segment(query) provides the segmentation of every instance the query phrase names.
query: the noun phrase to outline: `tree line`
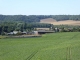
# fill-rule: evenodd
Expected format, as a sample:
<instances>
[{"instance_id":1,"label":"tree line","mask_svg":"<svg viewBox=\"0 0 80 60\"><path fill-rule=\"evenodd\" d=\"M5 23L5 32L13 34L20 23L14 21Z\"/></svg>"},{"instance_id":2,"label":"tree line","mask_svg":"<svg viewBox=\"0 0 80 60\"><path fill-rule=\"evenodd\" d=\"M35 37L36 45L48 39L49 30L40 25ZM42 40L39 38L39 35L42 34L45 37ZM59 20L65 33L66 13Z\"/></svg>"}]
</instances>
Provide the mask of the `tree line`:
<instances>
[{"instance_id":1,"label":"tree line","mask_svg":"<svg viewBox=\"0 0 80 60\"><path fill-rule=\"evenodd\" d=\"M80 15L28 15L30 16L22 15L0 15L0 34L4 35L2 34L7 33L14 31L14 30L19 31L31 31L36 29L34 28L48 28L52 27L54 31L56 27L60 29L61 29L62 32L69 32L76 31L80 31L80 26L62 26L58 25L60 26L55 26L55 27L51 24L49 24L39 23L41 19L50 18L56 19L57 21L64 20L74 20L79 21L80 19ZM58 31L59 31L59 30L58 29Z\"/></svg>"},{"instance_id":2,"label":"tree line","mask_svg":"<svg viewBox=\"0 0 80 60\"><path fill-rule=\"evenodd\" d=\"M51 24L38 23L32 23L20 22L2 22L4 23L0 23L0 35L5 35L3 34L15 31L22 31L20 32L27 31L29 32L35 30L35 28L49 28L54 26Z\"/></svg>"},{"instance_id":3,"label":"tree line","mask_svg":"<svg viewBox=\"0 0 80 60\"><path fill-rule=\"evenodd\" d=\"M80 32L80 26L76 26L64 25L55 25L42 23L33 23L19 22L2 22L4 23L0 23L0 35L5 35L5 33L9 33L15 31L19 31L24 32L22 31L30 32L36 30L36 28L52 28L53 31L58 32ZM58 29L55 29L56 28Z\"/></svg>"},{"instance_id":4,"label":"tree line","mask_svg":"<svg viewBox=\"0 0 80 60\"><path fill-rule=\"evenodd\" d=\"M55 31L60 32L80 32L80 26L75 25L77 26L71 25L53 25L55 26L53 27L58 29Z\"/></svg>"},{"instance_id":5,"label":"tree line","mask_svg":"<svg viewBox=\"0 0 80 60\"><path fill-rule=\"evenodd\" d=\"M36 22L40 22L41 19L52 18L58 21L63 20L78 20L79 22L80 18L80 15L28 15L30 16L24 15L0 15L0 22L9 21L9 22L12 21L10 22L17 21L21 22L19 21L24 22L29 22L27 23Z\"/></svg>"}]
</instances>

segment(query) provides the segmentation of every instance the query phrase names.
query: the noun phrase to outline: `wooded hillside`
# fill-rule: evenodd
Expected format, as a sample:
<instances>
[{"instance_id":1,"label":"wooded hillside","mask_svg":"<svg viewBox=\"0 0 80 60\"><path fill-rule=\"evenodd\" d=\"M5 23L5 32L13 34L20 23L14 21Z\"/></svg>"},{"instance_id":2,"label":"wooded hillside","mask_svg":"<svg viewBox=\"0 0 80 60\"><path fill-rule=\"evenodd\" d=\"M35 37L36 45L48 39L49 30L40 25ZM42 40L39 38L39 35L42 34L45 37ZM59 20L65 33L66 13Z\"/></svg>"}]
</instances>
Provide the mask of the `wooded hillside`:
<instances>
[{"instance_id":1,"label":"wooded hillside","mask_svg":"<svg viewBox=\"0 0 80 60\"><path fill-rule=\"evenodd\" d=\"M13 21L19 21L23 22L21 21L26 22L30 22L28 23L33 22L40 22L41 19L50 18L52 18L58 21L65 20L78 20L76 21L80 20L80 15L28 15L30 16L22 15L0 15L0 22L8 21L12 22Z\"/></svg>"}]
</instances>

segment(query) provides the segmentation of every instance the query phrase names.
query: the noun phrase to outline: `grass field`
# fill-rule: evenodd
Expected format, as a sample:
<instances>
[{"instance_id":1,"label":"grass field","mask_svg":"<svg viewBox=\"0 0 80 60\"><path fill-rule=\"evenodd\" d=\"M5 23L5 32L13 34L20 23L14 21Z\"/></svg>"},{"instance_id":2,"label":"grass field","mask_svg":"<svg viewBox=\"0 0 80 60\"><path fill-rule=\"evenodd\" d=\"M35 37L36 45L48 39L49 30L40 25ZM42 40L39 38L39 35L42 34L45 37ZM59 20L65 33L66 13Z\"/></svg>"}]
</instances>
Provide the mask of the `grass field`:
<instances>
[{"instance_id":1,"label":"grass field","mask_svg":"<svg viewBox=\"0 0 80 60\"><path fill-rule=\"evenodd\" d=\"M80 32L68 32L70 33L66 32L68 33L60 33L46 34L41 37L33 38L12 38L0 39L0 60L80 60Z\"/></svg>"}]
</instances>

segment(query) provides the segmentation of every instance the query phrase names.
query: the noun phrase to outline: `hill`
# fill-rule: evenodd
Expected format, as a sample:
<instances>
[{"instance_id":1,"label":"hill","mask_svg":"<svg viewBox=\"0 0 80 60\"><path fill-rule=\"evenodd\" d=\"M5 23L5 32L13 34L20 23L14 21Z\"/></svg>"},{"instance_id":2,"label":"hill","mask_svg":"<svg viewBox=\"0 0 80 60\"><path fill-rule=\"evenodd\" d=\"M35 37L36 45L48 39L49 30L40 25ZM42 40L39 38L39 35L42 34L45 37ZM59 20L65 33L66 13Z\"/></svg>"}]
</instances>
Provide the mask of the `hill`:
<instances>
[{"instance_id":1,"label":"hill","mask_svg":"<svg viewBox=\"0 0 80 60\"><path fill-rule=\"evenodd\" d=\"M41 19L40 22L47 23L56 22L56 20L52 18L48 18L46 19Z\"/></svg>"},{"instance_id":2,"label":"hill","mask_svg":"<svg viewBox=\"0 0 80 60\"><path fill-rule=\"evenodd\" d=\"M40 22L41 18L42 19L52 18L57 21L62 21L69 20L73 20L80 21L80 15L28 15L30 16L24 15L0 15L0 22L6 22L4 21L11 22L18 22L18 21L22 22L26 22L30 23L35 22ZM50 20L52 19L48 19Z\"/></svg>"},{"instance_id":3,"label":"hill","mask_svg":"<svg viewBox=\"0 0 80 60\"><path fill-rule=\"evenodd\" d=\"M46 18L48 19L42 19L41 18L40 23L49 23L55 25L80 25L80 21L72 20L68 20L56 21L57 20L50 18Z\"/></svg>"}]
</instances>

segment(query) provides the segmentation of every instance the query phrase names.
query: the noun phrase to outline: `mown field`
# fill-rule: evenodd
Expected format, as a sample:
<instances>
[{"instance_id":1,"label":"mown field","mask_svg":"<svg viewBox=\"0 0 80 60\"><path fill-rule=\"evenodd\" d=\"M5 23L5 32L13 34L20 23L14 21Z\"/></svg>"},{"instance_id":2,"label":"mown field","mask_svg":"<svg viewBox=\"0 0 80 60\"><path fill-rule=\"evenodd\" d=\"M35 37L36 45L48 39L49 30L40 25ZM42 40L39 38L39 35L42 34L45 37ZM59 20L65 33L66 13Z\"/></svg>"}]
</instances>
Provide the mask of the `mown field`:
<instances>
[{"instance_id":1,"label":"mown field","mask_svg":"<svg viewBox=\"0 0 80 60\"><path fill-rule=\"evenodd\" d=\"M48 18L46 19L42 19L41 18L40 23L47 23L55 25L74 25L72 26L76 25L80 26L80 21L72 20L66 20L58 21L52 18Z\"/></svg>"},{"instance_id":2,"label":"mown field","mask_svg":"<svg viewBox=\"0 0 80 60\"><path fill-rule=\"evenodd\" d=\"M0 39L0 60L80 60L80 32L68 32L70 33L66 32L68 33L60 33L46 34L41 37L33 38L8 38Z\"/></svg>"}]
</instances>

